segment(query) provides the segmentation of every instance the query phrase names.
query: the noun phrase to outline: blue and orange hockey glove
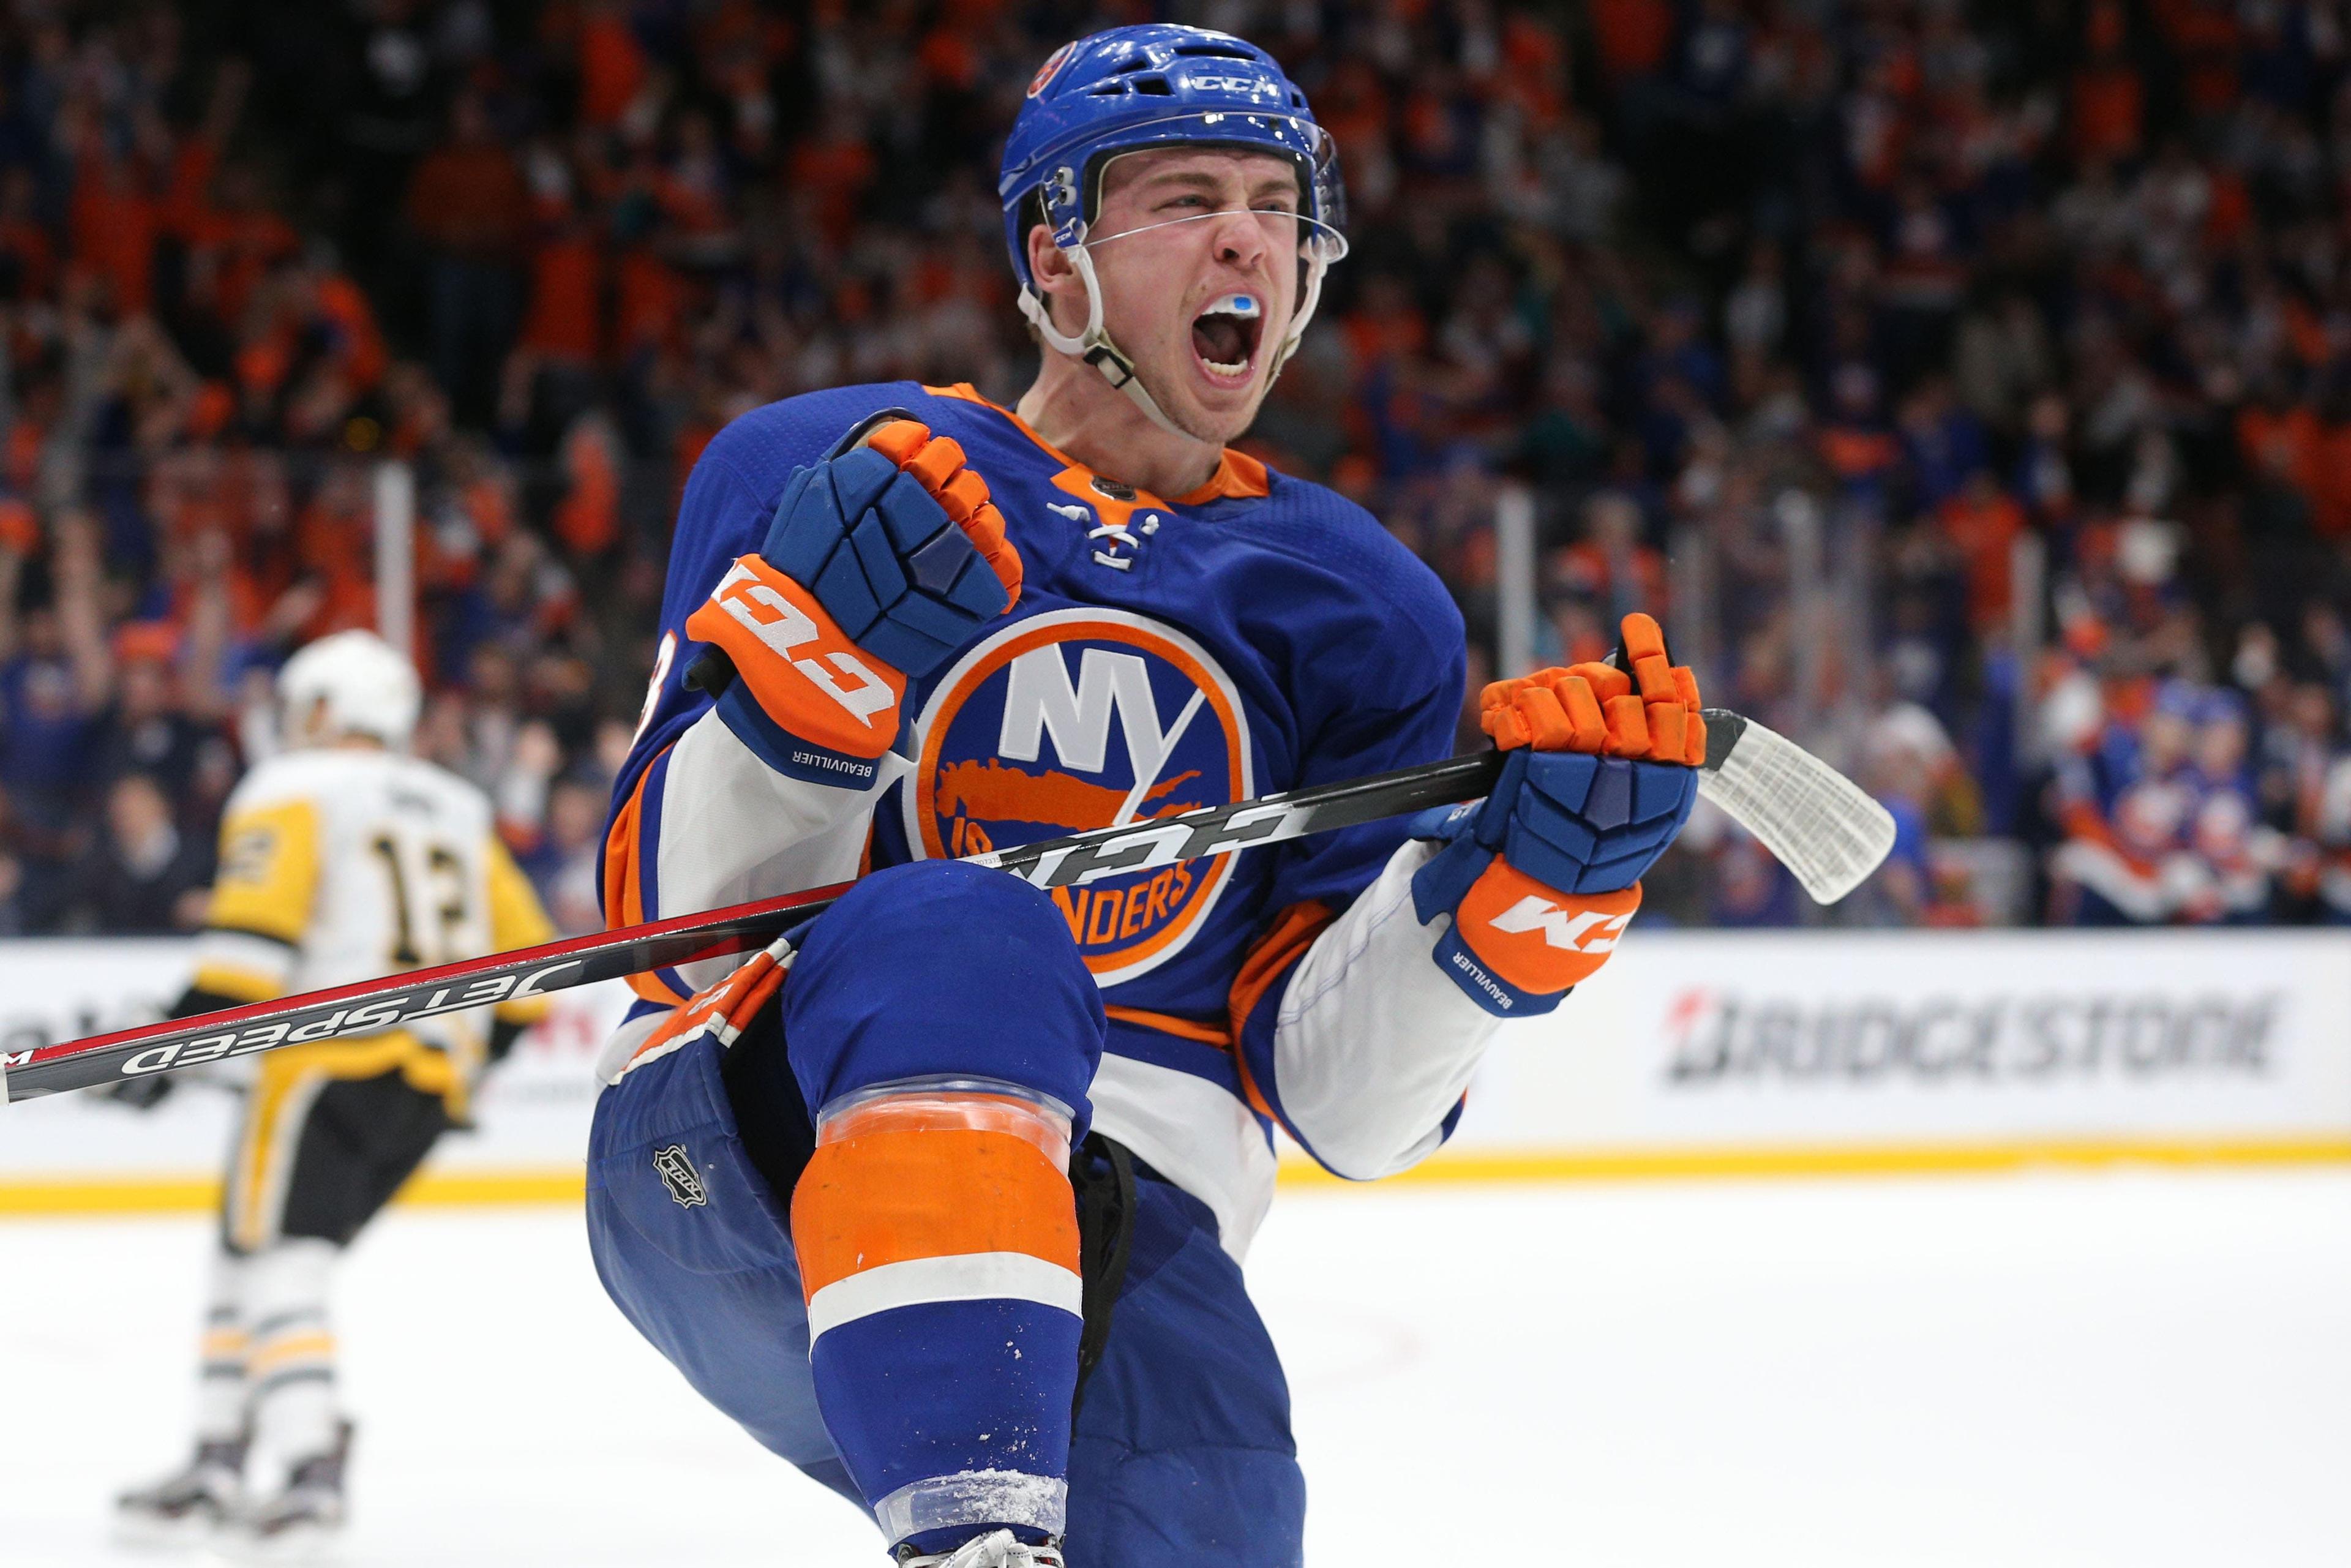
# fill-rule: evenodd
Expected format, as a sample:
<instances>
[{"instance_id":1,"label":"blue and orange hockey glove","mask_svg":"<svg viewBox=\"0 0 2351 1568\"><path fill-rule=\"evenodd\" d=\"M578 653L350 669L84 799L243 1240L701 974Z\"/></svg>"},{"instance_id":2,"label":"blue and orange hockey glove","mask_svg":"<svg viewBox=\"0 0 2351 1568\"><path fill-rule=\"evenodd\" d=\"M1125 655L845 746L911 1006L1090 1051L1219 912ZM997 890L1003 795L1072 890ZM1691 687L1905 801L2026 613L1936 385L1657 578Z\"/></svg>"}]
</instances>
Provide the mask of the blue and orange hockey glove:
<instances>
[{"instance_id":1,"label":"blue and orange hockey glove","mask_svg":"<svg viewBox=\"0 0 2351 1568\"><path fill-rule=\"evenodd\" d=\"M795 472L778 506L760 550L737 559L685 625L687 636L722 650L735 674L719 696L720 710L730 728L778 771L813 781L862 789L898 735L906 681L933 672L977 630L1018 601L1022 567L983 479L967 466L962 447L893 408L859 423L820 462Z\"/></svg>"},{"instance_id":2,"label":"blue and orange hockey glove","mask_svg":"<svg viewBox=\"0 0 2351 1568\"><path fill-rule=\"evenodd\" d=\"M1588 663L1488 685L1481 695L1481 727L1510 757L1487 800L1425 813L1412 831L1445 845L1413 878L1416 912L1422 924L1451 915L1433 953L1437 964L1474 1001L1499 1017L1542 1014L1606 960L1640 903L1639 879L1677 835L1694 804L1705 737L1697 683L1688 667L1670 665L1656 622L1637 612L1624 619L1619 659L1625 667Z\"/></svg>"}]
</instances>

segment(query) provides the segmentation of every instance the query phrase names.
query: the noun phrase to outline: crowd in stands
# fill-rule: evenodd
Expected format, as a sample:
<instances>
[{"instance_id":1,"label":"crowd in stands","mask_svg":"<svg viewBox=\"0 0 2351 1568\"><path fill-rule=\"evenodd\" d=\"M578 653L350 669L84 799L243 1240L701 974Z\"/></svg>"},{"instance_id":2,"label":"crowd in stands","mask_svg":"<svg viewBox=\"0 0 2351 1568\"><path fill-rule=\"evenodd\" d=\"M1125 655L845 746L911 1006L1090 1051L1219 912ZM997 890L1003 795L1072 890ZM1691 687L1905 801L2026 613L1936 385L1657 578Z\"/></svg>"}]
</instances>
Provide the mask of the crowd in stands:
<instances>
[{"instance_id":1,"label":"crowd in stands","mask_svg":"<svg viewBox=\"0 0 2351 1568\"><path fill-rule=\"evenodd\" d=\"M1576 6L1462 0L1206 0L1165 13L1252 37L1290 66L1341 148L1354 247L1248 445L1364 502L1440 572L1468 619L1474 682L1489 677L1502 596L1537 595L1540 659L1596 657L1624 609L1657 611L1725 701L1829 752L1890 804L1903 831L1892 864L1838 918L1887 923L2351 921L2351 17L2333 0L1592 0ZM374 471L397 457L416 476L419 664L431 693L417 747L481 782L567 928L590 927L603 798L642 691L674 498L701 446L735 413L810 387L903 377L1017 398L1036 354L1015 312L992 183L998 147L1039 59L1070 35L1163 13L1130 5L714 0L259 0L222 7L5 0L0 56L0 932L181 930L199 917L218 807L244 763L273 744L266 676L302 640L373 619ZM1708 816L1652 877L1652 918L1742 925L1818 919L1751 839ZM1498 584L1495 510L1513 485L1534 501L1539 580Z\"/></svg>"}]
</instances>

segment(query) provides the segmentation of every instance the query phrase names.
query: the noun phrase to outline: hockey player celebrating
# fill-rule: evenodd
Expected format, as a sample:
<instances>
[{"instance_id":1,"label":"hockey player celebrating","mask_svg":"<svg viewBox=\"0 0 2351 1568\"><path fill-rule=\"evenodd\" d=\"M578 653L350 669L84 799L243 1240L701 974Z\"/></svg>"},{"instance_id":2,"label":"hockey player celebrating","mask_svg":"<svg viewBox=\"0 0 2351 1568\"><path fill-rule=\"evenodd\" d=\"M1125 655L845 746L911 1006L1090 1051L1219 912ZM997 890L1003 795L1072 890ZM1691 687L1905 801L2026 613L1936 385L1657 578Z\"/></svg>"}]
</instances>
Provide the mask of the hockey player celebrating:
<instances>
[{"instance_id":1,"label":"hockey player celebrating","mask_svg":"<svg viewBox=\"0 0 2351 1568\"><path fill-rule=\"evenodd\" d=\"M1231 451L1311 319L1326 267L1344 256L1337 162L1303 95L1260 48L1218 32L1154 24L1103 32L1058 50L1037 74L1007 145L999 195L1041 371L1014 410L960 387L872 386L805 395L746 413L714 440L689 478L671 561L658 671L611 821L602 877L609 920L629 924L858 876L831 909L738 968L726 958L636 977L643 1000L607 1049L590 1151L588 1221L601 1275L622 1311L713 1401L775 1451L870 1511L901 1563L1156 1568L1299 1563L1305 1501L1281 1371L1238 1267L1272 1197L1277 1124L1333 1172L1365 1180L1405 1169L1442 1144L1499 1019L1544 1012L1605 959L1639 902L1638 878L1687 819L1705 745L1695 684L1645 615L1626 618L1622 659L1489 687L1485 727L1511 757L1489 799L1452 810L1045 891L953 856L1430 761L1448 754L1466 674L1462 622L1434 577L1357 507Z\"/></svg>"},{"instance_id":2,"label":"hockey player celebrating","mask_svg":"<svg viewBox=\"0 0 2351 1568\"><path fill-rule=\"evenodd\" d=\"M548 1005L536 998L475 1015L445 1014L378 1035L285 1046L257 1059L231 1146L202 1349L194 1458L185 1469L118 1500L120 1532L143 1542L204 1536L226 1526L231 1539L276 1553L340 1528L351 1425L339 1412L327 1295L336 1257L418 1166L444 1130L465 1120L473 1083ZM404 752L420 705L417 678L407 660L373 634L354 630L313 642L286 664L277 686L288 749L251 769L225 804L219 865L192 984L172 1016L186 1017L304 990L542 942L554 933L536 894L495 833L491 804L475 786ZM128 1082L114 1096L145 1107L159 1102L174 1080L159 1074ZM249 1476L248 1458L274 1470Z\"/></svg>"}]
</instances>

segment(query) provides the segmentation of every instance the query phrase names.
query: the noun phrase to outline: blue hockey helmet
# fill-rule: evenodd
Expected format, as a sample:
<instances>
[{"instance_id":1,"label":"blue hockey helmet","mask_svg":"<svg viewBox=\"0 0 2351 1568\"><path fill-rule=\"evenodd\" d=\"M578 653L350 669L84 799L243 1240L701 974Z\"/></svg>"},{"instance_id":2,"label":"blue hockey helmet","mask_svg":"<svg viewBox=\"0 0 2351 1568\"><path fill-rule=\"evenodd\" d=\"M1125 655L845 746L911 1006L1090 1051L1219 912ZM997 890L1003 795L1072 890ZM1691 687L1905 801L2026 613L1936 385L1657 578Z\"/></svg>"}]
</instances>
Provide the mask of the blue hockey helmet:
<instances>
[{"instance_id":1,"label":"blue hockey helmet","mask_svg":"<svg viewBox=\"0 0 2351 1568\"><path fill-rule=\"evenodd\" d=\"M1345 255L1343 192L1333 141L1314 120L1304 94L1266 51L1232 35L1170 23L1111 28L1061 47L1038 69L1006 143L998 187L1013 268L1021 285L1020 308L1053 349L1086 359L1161 424L1173 429L1102 328L1102 303L1087 246L1104 166L1118 154L1165 146L1207 145L1265 152L1292 160L1299 168L1300 289L1296 312L1270 368L1276 375L1295 350L1317 304L1324 269ZM1056 246L1069 256L1089 292L1089 325L1074 337L1058 331L1045 308L1027 259L1027 234L1039 220L1050 225Z\"/></svg>"}]
</instances>

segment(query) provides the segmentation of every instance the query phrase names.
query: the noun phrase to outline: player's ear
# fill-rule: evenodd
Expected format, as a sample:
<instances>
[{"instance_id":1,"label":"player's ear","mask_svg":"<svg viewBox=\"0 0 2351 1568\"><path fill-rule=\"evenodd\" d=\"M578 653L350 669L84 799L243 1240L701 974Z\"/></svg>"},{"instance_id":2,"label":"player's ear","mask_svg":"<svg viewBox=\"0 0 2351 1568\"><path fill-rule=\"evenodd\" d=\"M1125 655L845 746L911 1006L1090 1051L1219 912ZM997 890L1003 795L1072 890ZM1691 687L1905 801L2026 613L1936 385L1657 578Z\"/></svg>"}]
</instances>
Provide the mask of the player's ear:
<instances>
[{"instance_id":1,"label":"player's ear","mask_svg":"<svg viewBox=\"0 0 2351 1568\"><path fill-rule=\"evenodd\" d=\"M1030 226L1027 236L1029 267L1038 291L1053 315L1054 324L1065 332L1074 329L1067 324L1070 312L1074 310L1078 325L1081 326L1086 314L1084 285L1069 256L1054 244L1051 228L1041 223ZM1065 302L1065 308L1054 308Z\"/></svg>"}]
</instances>

